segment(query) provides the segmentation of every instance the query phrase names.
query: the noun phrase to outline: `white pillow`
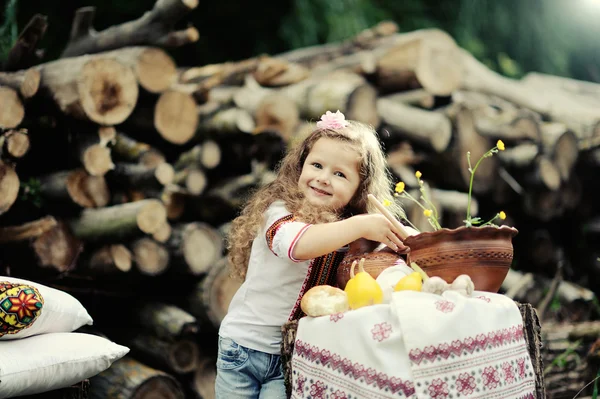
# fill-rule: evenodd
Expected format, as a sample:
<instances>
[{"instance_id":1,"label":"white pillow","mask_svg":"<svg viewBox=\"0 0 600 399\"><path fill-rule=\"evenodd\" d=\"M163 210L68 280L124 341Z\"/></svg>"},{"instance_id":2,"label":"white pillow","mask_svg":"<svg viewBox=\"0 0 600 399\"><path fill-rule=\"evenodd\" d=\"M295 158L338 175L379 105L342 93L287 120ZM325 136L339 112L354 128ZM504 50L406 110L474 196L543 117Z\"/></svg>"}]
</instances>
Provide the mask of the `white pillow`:
<instances>
[{"instance_id":1,"label":"white pillow","mask_svg":"<svg viewBox=\"0 0 600 399\"><path fill-rule=\"evenodd\" d=\"M68 293L33 282L12 277L0 276L0 340L19 339L39 334L55 332L71 332L84 325L93 323L92 319L81 303Z\"/></svg>"},{"instance_id":2,"label":"white pillow","mask_svg":"<svg viewBox=\"0 0 600 399\"><path fill-rule=\"evenodd\" d=\"M0 341L0 398L4 398L49 391L70 386L85 379L96 375L110 367L113 362L119 359L129 352L129 348L114 343L102 337L89 334L77 333L50 333L19 340Z\"/></svg>"}]
</instances>

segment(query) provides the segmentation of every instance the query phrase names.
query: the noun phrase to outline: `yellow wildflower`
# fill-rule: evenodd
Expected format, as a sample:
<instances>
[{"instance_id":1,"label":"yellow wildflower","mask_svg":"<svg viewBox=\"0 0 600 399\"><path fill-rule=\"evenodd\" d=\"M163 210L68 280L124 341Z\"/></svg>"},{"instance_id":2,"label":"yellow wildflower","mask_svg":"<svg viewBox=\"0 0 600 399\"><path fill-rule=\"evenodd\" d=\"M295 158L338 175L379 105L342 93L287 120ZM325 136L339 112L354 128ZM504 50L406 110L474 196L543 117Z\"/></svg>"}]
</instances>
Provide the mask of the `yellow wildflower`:
<instances>
[{"instance_id":1,"label":"yellow wildflower","mask_svg":"<svg viewBox=\"0 0 600 399\"><path fill-rule=\"evenodd\" d=\"M500 151L504 151L505 150L505 146L502 140L498 140L496 145L497 147Z\"/></svg>"},{"instance_id":2,"label":"yellow wildflower","mask_svg":"<svg viewBox=\"0 0 600 399\"><path fill-rule=\"evenodd\" d=\"M415 176L419 179L421 178L422 174L420 171L416 171L415 174Z\"/></svg>"},{"instance_id":3,"label":"yellow wildflower","mask_svg":"<svg viewBox=\"0 0 600 399\"><path fill-rule=\"evenodd\" d=\"M506 213L504 211L500 211L502 212L499 212L499 217L501 220L505 220L506 218Z\"/></svg>"},{"instance_id":4,"label":"yellow wildflower","mask_svg":"<svg viewBox=\"0 0 600 399\"><path fill-rule=\"evenodd\" d=\"M395 188L395 192L398 193L402 193L404 191L405 187L405 183L404 182L400 182L396 184Z\"/></svg>"},{"instance_id":5,"label":"yellow wildflower","mask_svg":"<svg viewBox=\"0 0 600 399\"><path fill-rule=\"evenodd\" d=\"M433 212L429 209L425 209L423 212L423 214L427 217L431 217Z\"/></svg>"},{"instance_id":6,"label":"yellow wildflower","mask_svg":"<svg viewBox=\"0 0 600 399\"><path fill-rule=\"evenodd\" d=\"M392 202L386 199L383 200L383 205L387 207L391 205L392 203Z\"/></svg>"}]
</instances>

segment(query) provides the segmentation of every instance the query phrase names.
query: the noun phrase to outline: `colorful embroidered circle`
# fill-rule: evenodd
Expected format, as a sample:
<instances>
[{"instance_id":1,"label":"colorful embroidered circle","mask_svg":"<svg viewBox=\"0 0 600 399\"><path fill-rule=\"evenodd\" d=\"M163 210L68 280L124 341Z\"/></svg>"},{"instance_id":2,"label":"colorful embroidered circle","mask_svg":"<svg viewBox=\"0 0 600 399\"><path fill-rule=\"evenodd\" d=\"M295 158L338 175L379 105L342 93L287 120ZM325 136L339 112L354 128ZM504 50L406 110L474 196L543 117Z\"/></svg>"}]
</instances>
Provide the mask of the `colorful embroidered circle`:
<instances>
[{"instance_id":1,"label":"colorful embroidered circle","mask_svg":"<svg viewBox=\"0 0 600 399\"><path fill-rule=\"evenodd\" d=\"M17 283L3 282L0 281L0 337L9 334L15 334L22 330L30 327L40 315L44 302L43 298L37 289L31 286Z\"/></svg>"}]
</instances>

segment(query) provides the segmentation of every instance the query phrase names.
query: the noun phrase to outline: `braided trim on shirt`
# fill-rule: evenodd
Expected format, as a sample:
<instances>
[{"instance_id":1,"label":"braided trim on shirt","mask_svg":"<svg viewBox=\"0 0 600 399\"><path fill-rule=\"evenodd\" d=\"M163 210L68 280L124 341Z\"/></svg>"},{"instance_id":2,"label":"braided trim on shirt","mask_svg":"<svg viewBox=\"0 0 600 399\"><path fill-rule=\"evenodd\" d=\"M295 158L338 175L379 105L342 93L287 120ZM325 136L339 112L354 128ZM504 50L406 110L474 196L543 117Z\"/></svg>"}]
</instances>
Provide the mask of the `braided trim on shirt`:
<instances>
[{"instance_id":1,"label":"braided trim on shirt","mask_svg":"<svg viewBox=\"0 0 600 399\"><path fill-rule=\"evenodd\" d=\"M299 319L305 315L300 306L301 300L305 292L311 288L318 285L327 285L336 286L336 276L338 267L346 254L343 252L336 251L314 259L310 263L307 274L300 291L295 304L291 312L288 320L290 321Z\"/></svg>"},{"instance_id":2,"label":"braided trim on shirt","mask_svg":"<svg viewBox=\"0 0 600 399\"><path fill-rule=\"evenodd\" d=\"M267 229L266 234L266 238L267 244L269 248L273 254L277 255L273 250L273 241L276 234L278 230L283 224L295 221L295 216L291 214L281 218L277 220Z\"/></svg>"}]
</instances>

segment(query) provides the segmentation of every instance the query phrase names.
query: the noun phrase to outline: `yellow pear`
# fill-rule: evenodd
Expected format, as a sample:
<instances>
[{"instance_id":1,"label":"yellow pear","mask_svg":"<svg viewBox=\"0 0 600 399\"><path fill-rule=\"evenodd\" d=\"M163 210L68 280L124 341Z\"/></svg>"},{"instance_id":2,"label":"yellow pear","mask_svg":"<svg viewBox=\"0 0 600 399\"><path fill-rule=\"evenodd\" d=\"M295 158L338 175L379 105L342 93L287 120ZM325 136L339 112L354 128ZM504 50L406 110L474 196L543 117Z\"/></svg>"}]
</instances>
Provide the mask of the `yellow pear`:
<instances>
[{"instance_id":1,"label":"yellow pear","mask_svg":"<svg viewBox=\"0 0 600 399\"><path fill-rule=\"evenodd\" d=\"M351 309L356 309L375 304L379 304L383 302L383 291L375 279L368 273L364 271L364 258L362 258L358 264L359 267L359 271L355 276L354 271L357 263L355 260L352 265L350 274L351 278L347 283L344 291L347 293L349 305Z\"/></svg>"},{"instance_id":2,"label":"yellow pear","mask_svg":"<svg viewBox=\"0 0 600 399\"><path fill-rule=\"evenodd\" d=\"M408 275L400 279L394 288L394 291L421 291L423 283L421 274L418 272L413 272Z\"/></svg>"}]
</instances>

